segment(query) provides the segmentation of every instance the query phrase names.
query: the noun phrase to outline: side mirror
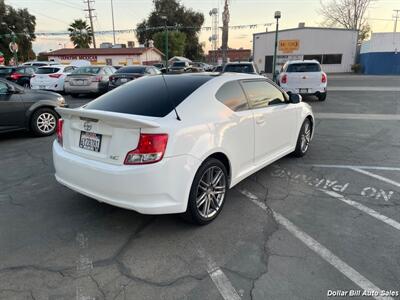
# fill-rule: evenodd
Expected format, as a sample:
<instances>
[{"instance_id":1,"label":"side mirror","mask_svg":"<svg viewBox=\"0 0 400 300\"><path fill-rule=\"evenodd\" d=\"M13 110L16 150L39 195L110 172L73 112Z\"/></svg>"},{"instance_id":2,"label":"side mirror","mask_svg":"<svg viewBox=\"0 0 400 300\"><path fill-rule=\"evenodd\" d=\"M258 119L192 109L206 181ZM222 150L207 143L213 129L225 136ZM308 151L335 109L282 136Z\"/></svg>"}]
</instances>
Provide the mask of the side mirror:
<instances>
[{"instance_id":1,"label":"side mirror","mask_svg":"<svg viewBox=\"0 0 400 300\"><path fill-rule=\"evenodd\" d=\"M289 94L289 99L290 103L296 104L301 102L302 100L302 96L298 94L294 94L293 93Z\"/></svg>"},{"instance_id":2,"label":"side mirror","mask_svg":"<svg viewBox=\"0 0 400 300\"><path fill-rule=\"evenodd\" d=\"M8 85L8 90L7 92L8 94L12 94L16 93L16 90L14 86L10 85Z\"/></svg>"}]
</instances>

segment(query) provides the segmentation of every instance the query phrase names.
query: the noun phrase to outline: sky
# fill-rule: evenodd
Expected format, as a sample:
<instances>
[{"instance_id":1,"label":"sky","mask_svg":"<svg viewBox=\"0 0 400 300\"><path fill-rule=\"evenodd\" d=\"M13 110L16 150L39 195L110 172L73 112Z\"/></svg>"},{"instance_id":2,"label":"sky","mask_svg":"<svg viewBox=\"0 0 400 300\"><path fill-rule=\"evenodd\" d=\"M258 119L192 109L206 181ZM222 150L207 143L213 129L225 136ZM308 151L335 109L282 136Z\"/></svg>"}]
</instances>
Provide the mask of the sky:
<instances>
[{"instance_id":1,"label":"sky","mask_svg":"<svg viewBox=\"0 0 400 300\"><path fill-rule=\"evenodd\" d=\"M282 12L282 17L280 21L280 28L284 29L297 27L299 22L305 22L307 26L320 26L322 21L321 17L318 11L320 7L320 1L326 2L331 0L230 0L230 26L241 25L265 24L274 22L274 12L278 10ZM85 18L86 13L82 10L86 7L82 0L5 0L6 4L11 5L16 8L28 8L31 14L35 15L37 23L36 32L62 32L67 30L68 26L74 19ZM152 0L114 0L115 25L117 30L136 28L136 24L146 18L153 9ZM393 15L393 9L400 9L400 0L377 0L370 7L367 13L368 20L373 32L384 32L393 31L394 26ZM111 0L94 0L93 8L97 17L94 22L95 31L104 31L112 29L111 7ZM229 47L234 48L252 48L252 41L253 33L265 31L264 25L260 25L255 28L250 28L230 30ZM180 0L183 5L196 11L201 12L205 15L205 22L203 26L212 26L212 21L209 12L212 8L219 8L222 13L224 0ZM48 36L38 37L34 44L34 52L39 52L74 46L70 42L68 36ZM137 43L136 36L132 34L117 34L117 43L126 43L129 39ZM211 35L211 31L202 31L200 35L200 42L205 42L205 50L209 50L211 45L208 39ZM97 44L104 42L112 42L112 35L96 35ZM274 30L274 25L267 30ZM400 20L397 30L400 31ZM220 25L223 20L220 16Z\"/></svg>"}]
</instances>

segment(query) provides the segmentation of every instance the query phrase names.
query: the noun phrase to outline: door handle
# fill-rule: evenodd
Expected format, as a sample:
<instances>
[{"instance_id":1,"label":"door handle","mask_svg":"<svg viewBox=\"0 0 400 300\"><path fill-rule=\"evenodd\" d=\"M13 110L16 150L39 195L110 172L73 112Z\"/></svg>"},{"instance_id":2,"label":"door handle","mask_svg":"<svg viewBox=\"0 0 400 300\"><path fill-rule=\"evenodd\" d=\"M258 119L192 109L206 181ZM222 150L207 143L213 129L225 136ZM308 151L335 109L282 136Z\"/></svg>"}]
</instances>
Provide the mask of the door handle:
<instances>
[{"instance_id":1,"label":"door handle","mask_svg":"<svg viewBox=\"0 0 400 300\"><path fill-rule=\"evenodd\" d=\"M265 120L263 116L258 117L256 119L256 123L259 125L261 125L265 123Z\"/></svg>"}]
</instances>

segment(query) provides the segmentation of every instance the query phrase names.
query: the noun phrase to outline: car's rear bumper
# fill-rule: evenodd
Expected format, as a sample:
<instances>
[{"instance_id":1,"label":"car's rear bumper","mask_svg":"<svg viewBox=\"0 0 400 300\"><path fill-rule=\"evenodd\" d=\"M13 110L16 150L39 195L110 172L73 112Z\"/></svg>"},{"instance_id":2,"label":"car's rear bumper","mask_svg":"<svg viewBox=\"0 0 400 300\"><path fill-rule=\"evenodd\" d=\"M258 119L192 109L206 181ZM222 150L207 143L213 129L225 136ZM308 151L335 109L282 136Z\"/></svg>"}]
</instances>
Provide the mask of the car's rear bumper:
<instances>
[{"instance_id":1,"label":"car's rear bumper","mask_svg":"<svg viewBox=\"0 0 400 300\"><path fill-rule=\"evenodd\" d=\"M298 94L305 95L319 95L325 93L327 93L327 87L325 86L326 87L320 86L322 87L304 88L294 88L281 85L282 89L283 89L288 93Z\"/></svg>"},{"instance_id":2,"label":"car's rear bumper","mask_svg":"<svg viewBox=\"0 0 400 300\"><path fill-rule=\"evenodd\" d=\"M84 158L66 151L55 141L53 145L53 159L56 172L55 176L57 181L73 190L102 202L123 208L134 210L140 213L149 214L159 214L182 213L186 210L190 189L195 174L200 162L191 156L181 156L165 158L160 163L139 166L113 165Z\"/></svg>"},{"instance_id":3,"label":"car's rear bumper","mask_svg":"<svg viewBox=\"0 0 400 300\"><path fill-rule=\"evenodd\" d=\"M64 88L66 93L79 94L95 93L99 93L103 92L107 90L107 86L98 84L100 83L93 83L89 85L85 86L75 86L68 83L65 83Z\"/></svg>"}]
</instances>

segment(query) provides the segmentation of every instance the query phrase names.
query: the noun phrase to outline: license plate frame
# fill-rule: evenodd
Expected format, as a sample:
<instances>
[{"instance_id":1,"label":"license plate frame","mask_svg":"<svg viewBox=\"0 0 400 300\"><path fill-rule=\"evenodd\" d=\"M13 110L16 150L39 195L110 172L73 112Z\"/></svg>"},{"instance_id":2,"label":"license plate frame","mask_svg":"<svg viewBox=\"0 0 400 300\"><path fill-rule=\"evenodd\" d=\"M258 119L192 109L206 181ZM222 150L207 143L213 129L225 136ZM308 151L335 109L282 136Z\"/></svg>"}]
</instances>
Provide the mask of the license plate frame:
<instances>
[{"instance_id":1,"label":"license plate frame","mask_svg":"<svg viewBox=\"0 0 400 300\"><path fill-rule=\"evenodd\" d=\"M46 86L44 85L39 85L39 89L43 89L42 90L46 89Z\"/></svg>"},{"instance_id":2,"label":"license plate frame","mask_svg":"<svg viewBox=\"0 0 400 300\"><path fill-rule=\"evenodd\" d=\"M102 136L103 135L91 132L81 131L80 136L79 143L79 147L82 149L98 153L100 153L101 150Z\"/></svg>"},{"instance_id":3,"label":"license plate frame","mask_svg":"<svg viewBox=\"0 0 400 300\"><path fill-rule=\"evenodd\" d=\"M299 91L300 94L307 94L308 93L308 89L306 88L300 88Z\"/></svg>"}]
</instances>

